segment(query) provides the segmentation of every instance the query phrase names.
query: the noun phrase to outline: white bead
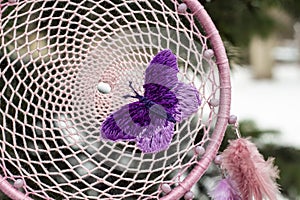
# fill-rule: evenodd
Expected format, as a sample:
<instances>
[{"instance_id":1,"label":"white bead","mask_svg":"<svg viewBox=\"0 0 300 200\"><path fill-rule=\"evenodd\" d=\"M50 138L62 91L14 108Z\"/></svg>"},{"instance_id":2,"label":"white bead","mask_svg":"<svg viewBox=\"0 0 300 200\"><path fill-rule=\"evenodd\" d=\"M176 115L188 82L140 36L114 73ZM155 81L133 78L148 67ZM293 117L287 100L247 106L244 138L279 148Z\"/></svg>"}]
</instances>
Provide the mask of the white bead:
<instances>
[{"instance_id":1,"label":"white bead","mask_svg":"<svg viewBox=\"0 0 300 200\"><path fill-rule=\"evenodd\" d=\"M182 13L181 14L185 13L187 9L187 5L185 3L181 3L180 5L179 3L178 9L178 13Z\"/></svg>"},{"instance_id":2,"label":"white bead","mask_svg":"<svg viewBox=\"0 0 300 200\"><path fill-rule=\"evenodd\" d=\"M107 83L103 82L99 82L97 86L98 91L103 94L105 94L110 93L111 89L111 86Z\"/></svg>"}]
</instances>

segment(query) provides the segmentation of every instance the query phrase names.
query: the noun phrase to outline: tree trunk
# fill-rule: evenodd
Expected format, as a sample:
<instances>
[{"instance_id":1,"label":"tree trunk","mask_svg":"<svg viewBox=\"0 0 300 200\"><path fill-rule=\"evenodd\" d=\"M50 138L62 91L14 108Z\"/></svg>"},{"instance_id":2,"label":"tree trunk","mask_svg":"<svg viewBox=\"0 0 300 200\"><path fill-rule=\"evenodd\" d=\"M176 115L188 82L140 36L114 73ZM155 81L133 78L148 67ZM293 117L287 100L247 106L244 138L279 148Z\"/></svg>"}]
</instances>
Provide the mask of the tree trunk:
<instances>
[{"instance_id":1,"label":"tree trunk","mask_svg":"<svg viewBox=\"0 0 300 200\"><path fill-rule=\"evenodd\" d=\"M250 64L252 69L253 77L257 79L271 79L273 74L272 75L272 70L274 63L274 59L272 54L273 48L274 47L276 43L276 39L275 35L271 34L271 35L265 38L263 38L259 36L253 36L253 37L250 43L250 51L249 49L250 57Z\"/></svg>"}]
</instances>

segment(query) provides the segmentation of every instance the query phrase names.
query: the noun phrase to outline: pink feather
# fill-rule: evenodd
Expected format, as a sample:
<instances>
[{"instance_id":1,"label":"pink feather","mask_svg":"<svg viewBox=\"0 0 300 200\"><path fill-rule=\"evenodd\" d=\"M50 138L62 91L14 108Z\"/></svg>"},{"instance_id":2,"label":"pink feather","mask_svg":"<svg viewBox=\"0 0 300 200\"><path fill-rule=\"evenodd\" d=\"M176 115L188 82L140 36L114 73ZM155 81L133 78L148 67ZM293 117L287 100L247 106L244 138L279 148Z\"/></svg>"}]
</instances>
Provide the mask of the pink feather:
<instances>
[{"instance_id":1,"label":"pink feather","mask_svg":"<svg viewBox=\"0 0 300 200\"><path fill-rule=\"evenodd\" d=\"M279 192L279 188L275 178L279 178L278 174L279 172L277 167L273 165L274 158L269 158L266 162L263 157L259 152L255 145L247 139L240 138L230 142L230 144L227 148L221 155L222 159L221 167L225 169L229 176L236 186L240 193L243 200L253 200L253 196L255 200L261 200L267 198L270 200L276 200L276 196Z\"/></svg>"},{"instance_id":2,"label":"pink feather","mask_svg":"<svg viewBox=\"0 0 300 200\"><path fill-rule=\"evenodd\" d=\"M240 195L239 197L239 192L234 188L230 179L229 178L225 178L221 180L220 180L211 193L209 194L212 199L215 200L241 200Z\"/></svg>"}]
</instances>

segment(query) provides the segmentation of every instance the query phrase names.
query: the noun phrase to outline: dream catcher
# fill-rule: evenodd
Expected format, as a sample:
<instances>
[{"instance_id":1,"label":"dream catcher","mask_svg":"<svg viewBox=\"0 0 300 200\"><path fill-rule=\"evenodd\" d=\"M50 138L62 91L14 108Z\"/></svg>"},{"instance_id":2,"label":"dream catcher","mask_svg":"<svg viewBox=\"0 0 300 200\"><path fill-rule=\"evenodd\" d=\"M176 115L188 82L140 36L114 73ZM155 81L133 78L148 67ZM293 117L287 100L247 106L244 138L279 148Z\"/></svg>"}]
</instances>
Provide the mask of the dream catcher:
<instances>
[{"instance_id":1,"label":"dream catcher","mask_svg":"<svg viewBox=\"0 0 300 200\"><path fill-rule=\"evenodd\" d=\"M0 60L1 70L0 89L1 93L0 128L0 189L11 199L181 199L200 199L200 194L195 186L216 157L228 123L237 127L236 117L230 115L231 90L229 65L224 47L218 32L204 9L197 0L178 1L174 0L165 1L161 0L145 1L128 0L124 1L64 0L51 1L39 0L15 1L1 1L1 33ZM277 170L272 163L272 159L265 161L249 139L240 138L237 133L237 139L231 142L229 146L224 152L217 156L220 170L224 177L209 194L214 199L276 199L278 187L274 181L277 177Z\"/></svg>"}]
</instances>

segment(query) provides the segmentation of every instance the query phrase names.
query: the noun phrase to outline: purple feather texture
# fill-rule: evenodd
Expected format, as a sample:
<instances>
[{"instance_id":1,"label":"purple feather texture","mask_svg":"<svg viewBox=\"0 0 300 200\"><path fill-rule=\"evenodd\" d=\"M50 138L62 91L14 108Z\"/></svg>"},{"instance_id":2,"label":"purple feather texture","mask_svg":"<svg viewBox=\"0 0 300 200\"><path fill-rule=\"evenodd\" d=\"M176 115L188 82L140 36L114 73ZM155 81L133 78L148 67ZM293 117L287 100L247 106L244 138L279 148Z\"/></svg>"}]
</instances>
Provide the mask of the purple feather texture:
<instances>
[{"instance_id":1,"label":"purple feather texture","mask_svg":"<svg viewBox=\"0 0 300 200\"><path fill-rule=\"evenodd\" d=\"M177 74L179 71L176 56L169 50L162 50L151 61L145 72L144 96L137 93L132 86L130 81L129 86L133 91L136 96L126 95L125 98L130 97L138 99L138 101L122 106L121 108L110 115L101 125L101 137L113 141L135 141L143 153L155 153L164 150L170 145L174 131L174 126L176 122L180 122L190 116L197 111L201 103L198 91L195 87L178 81Z\"/></svg>"},{"instance_id":2,"label":"purple feather texture","mask_svg":"<svg viewBox=\"0 0 300 200\"><path fill-rule=\"evenodd\" d=\"M232 182L229 178L225 178L221 180L220 180L213 190L210 194L210 197L214 200L241 200L240 195L239 197L239 192L233 187Z\"/></svg>"}]
</instances>

